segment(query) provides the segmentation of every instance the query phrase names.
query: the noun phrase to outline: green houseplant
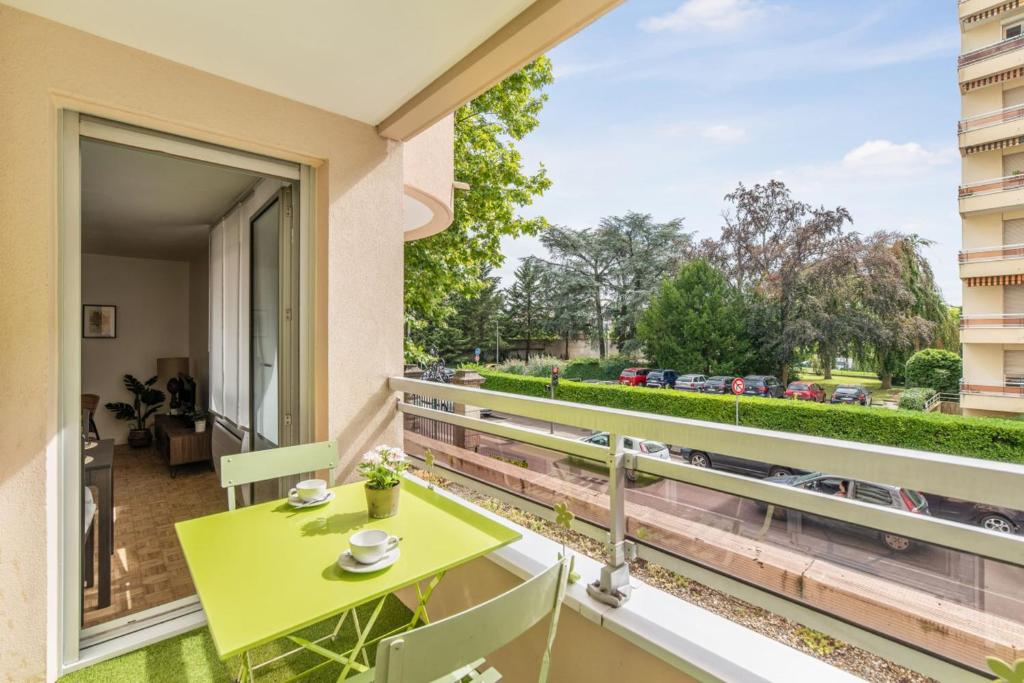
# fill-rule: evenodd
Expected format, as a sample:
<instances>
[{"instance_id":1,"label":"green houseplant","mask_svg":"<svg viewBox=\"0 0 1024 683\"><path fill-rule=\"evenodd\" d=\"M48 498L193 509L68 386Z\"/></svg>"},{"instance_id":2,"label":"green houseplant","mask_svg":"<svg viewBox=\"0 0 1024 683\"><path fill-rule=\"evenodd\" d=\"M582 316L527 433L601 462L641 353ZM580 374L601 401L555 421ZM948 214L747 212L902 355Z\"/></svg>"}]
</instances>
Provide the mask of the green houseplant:
<instances>
[{"instance_id":1,"label":"green houseplant","mask_svg":"<svg viewBox=\"0 0 1024 683\"><path fill-rule=\"evenodd\" d=\"M382 445L364 454L358 468L359 472L366 478L365 489L368 513L371 518L381 519L393 516L398 512L401 473L409 467L406 455L400 448Z\"/></svg>"},{"instance_id":2,"label":"green houseplant","mask_svg":"<svg viewBox=\"0 0 1024 683\"><path fill-rule=\"evenodd\" d=\"M165 397L163 392L153 387L157 380L157 376L153 376L145 382L141 382L131 374L126 374L123 380L125 388L134 395L133 403L117 402L110 402L105 404L106 408L114 413L117 419L129 421L133 423L128 435L128 442L131 447L136 448L148 447L152 442L152 434L148 427L148 420L163 404Z\"/></svg>"}]
</instances>

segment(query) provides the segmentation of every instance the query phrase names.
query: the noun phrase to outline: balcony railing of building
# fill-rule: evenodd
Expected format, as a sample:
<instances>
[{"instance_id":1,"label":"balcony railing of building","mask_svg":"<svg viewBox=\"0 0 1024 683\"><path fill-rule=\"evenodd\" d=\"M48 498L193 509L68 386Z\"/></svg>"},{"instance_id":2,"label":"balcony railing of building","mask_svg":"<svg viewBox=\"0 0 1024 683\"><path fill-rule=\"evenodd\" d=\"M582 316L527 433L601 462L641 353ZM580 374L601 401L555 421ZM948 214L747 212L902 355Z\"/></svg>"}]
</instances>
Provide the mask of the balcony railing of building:
<instances>
[{"instance_id":1,"label":"balcony railing of building","mask_svg":"<svg viewBox=\"0 0 1024 683\"><path fill-rule=\"evenodd\" d=\"M1024 35L1020 35L1005 39L993 44L982 47L963 54L958 57L958 68L962 68L969 65L1003 54L1016 50L1024 46Z\"/></svg>"},{"instance_id":2,"label":"balcony railing of building","mask_svg":"<svg viewBox=\"0 0 1024 683\"><path fill-rule=\"evenodd\" d=\"M1024 327L1024 314L973 314L960 316L960 330L986 328L1019 328Z\"/></svg>"},{"instance_id":3,"label":"balcony railing of building","mask_svg":"<svg viewBox=\"0 0 1024 683\"><path fill-rule=\"evenodd\" d=\"M1024 173L1017 173L1004 177L979 181L963 185L959 187L959 198L963 199L972 196L989 194L1024 188Z\"/></svg>"},{"instance_id":4,"label":"balcony railing of building","mask_svg":"<svg viewBox=\"0 0 1024 683\"><path fill-rule=\"evenodd\" d=\"M1005 397L1024 398L1024 376L1005 376L1003 384L984 384L972 383L961 379L960 388L961 394L981 395Z\"/></svg>"},{"instance_id":5,"label":"balcony railing of building","mask_svg":"<svg viewBox=\"0 0 1024 683\"><path fill-rule=\"evenodd\" d=\"M980 114L963 119L958 122L958 133L964 133L973 130L981 129L1002 123L1010 122L1024 118L1024 105L1015 105L999 110Z\"/></svg>"},{"instance_id":6,"label":"balcony railing of building","mask_svg":"<svg viewBox=\"0 0 1024 683\"><path fill-rule=\"evenodd\" d=\"M1008 244L986 247L980 247L963 250L959 252L959 263L964 264L996 261L1021 258L1024 258L1024 244Z\"/></svg>"},{"instance_id":7,"label":"balcony railing of building","mask_svg":"<svg viewBox=\"0 0 1024 683\"><path fill-rule=\"evenodd\" d=\"M655 458L624 449L625 435L758 462L770 458L777 469L829 473L852 481L885 482L897 489L1009 509L1021 505L1024 466L656 415L393 377L389 387L405 394L399 408L406 418L406 450L454 481L551 519L553 506L565 502L578 518L574 528L606 543L605 565L599 576L586 576L592 595L613 605L629 597L629 558L644 559L941 680L983 680L986 655L1012 659L1024 648L1024 596L1011 596L996 586L1024 584L1024 539L936 517L818 491L687 464L674 457ZM920 552L901 560L882 546L847 545L832 535L824 542L816 535L819 521L866 532L874 539L909 539ZM417 425L432 421L455 425L467 440L459 446L427 438ZM580 440L578 433L609 432L608 448ZM452 402L454 413L425 407L424 398ZM489 409L497 419L474 418L466 406ZM700 502L710 495L715 505Z\"/></svg>"}]
</instances>

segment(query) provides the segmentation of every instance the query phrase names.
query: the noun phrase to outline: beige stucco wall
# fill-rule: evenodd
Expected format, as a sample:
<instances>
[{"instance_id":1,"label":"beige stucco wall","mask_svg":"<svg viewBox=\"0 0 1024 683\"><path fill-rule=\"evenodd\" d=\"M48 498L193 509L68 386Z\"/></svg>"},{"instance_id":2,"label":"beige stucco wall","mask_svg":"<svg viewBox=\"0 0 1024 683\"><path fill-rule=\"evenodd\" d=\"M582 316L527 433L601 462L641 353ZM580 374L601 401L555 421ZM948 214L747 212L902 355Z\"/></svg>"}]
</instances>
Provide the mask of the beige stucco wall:
<instances>
[{"instance_id":1,"label":"beige stucco wall","mask_svg":"<svg viewBox=\"0 0 1024 683\"><path fill-rule=\"evenodd\" d=\"M442 231L451 224L453 216L453 197L454 161L452 151L454 140L454 115L451 114L405 143L403 158L404 190L409 199L425 205L433 213L433 218L428 222L406 232L406 240L423 238Z\"/></svg>"},{"instance_id":2,"label":"beige stucco wall","mask_svg":"<svg viewBox=\"0 0 1024 683\"><path fill-rule=\"evenodd\" d=\"M42 494L56 462L57 349L57 114L60 104L127 122L318 166L316 219L318 224L317 429L319 438L337 437L346 456L382 441L399 442L400 430L385 378L402 370L402 146L380 138L372 127L148 55L0 5L0 230L0 387L0 443L4 443L0 477L0 680L40 681L57 658L47 655L48 639L57 627L47 619L55 608L56 569L46 553L54 548L55 516Z\"/></svg>"},{"instance_id":3,"label":"beige stucco wall","mask_svg":"<svg viewBox=\"0 0 1024 683\"><path fill-rule=\"evenodd\" d=\"M627 681L638 681L664 683L691 683L694 679L630 642L582 616L567 606L560 611L556 638L552 652L549 681L561 683L619 683ZM430 618L434 620L456 614L505 592L519 584L521 579L486 558L481 558L448 572L430 597ZM486 657L488 664L501 672L504 680L515 682L536 680L540 659L547 637L548 621L544 620L500 650ZM416 595L411 589L398 593L404 602L412 607L416 606Z\"/></svg>"}]
</instances>

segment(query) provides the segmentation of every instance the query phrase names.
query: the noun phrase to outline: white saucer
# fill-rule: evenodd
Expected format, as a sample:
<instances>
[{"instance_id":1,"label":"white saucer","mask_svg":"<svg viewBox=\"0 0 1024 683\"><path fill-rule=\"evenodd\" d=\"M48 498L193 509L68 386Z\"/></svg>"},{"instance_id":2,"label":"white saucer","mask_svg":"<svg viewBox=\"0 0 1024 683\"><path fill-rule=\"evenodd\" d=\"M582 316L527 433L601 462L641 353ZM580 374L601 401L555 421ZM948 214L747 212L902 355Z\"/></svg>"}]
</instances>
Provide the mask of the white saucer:
<instances>
[{"instance_id":1,"label":"white saucer","mask_svg":"<svg viewBox=\"0 0 1024 683\"><path fill-rule=\"evenodd\" d=\"M350 550L345 550L339 557L337 563L339 567L345 571L353 573L368 573L375 572L390 566L396 562L400 556L400 548L396 547L386 553L381 559L374 563L370 564L363 564L357 561L352 555Z\"/></svg>"},{"instance_id":2,"label":"white saucer","mask_svg":"<svg viewBox=\"0 0 1024 683\"><path fill-rule=\"evenodd\" d=\"M335 495L334 491L328 491L326 495L323 497L314 501L304 502L296 496L289 496L287 500L288 504L293 508L300 509L310 507L315 507L326 503L334 499Z\"/></svg>"}]
</instances>

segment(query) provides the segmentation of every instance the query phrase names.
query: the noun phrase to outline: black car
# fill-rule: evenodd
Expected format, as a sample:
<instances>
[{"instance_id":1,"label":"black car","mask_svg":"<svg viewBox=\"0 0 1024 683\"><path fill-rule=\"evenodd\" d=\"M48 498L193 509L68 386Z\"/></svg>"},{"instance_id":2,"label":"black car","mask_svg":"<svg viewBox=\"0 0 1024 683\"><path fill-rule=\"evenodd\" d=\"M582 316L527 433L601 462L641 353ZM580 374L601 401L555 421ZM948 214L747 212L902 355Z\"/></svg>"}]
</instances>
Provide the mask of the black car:
<instances>
[{"instance_id":1,"label":"black car","mask_svg":"<svg viewBox=\"0 0 1024 683\"><path fill-rule=\"evenodd\" d=\"M678 377L678 373L674 370L670 369L653 369L648 373L645 385L650 388L672 388L675 382Z\"/></svg>"},{"instance_id":2,"label":"black car","mask_svg":"<svg viewBox=\"0 0 1024 683\"><path fill-rule=\"evenodd\" d=\"M836 387L830 399L830 403L856 404L864 406L871 406L871 395L863 385L841 384Z\"/></svg>"},{"instance_id":3,"label":"black car","mask_svg":"<svg viewBox=\"0 0 1024 683\"><path fill-rule=\"evenodd\" d=\"M718 469L761 478L773 476L780 476L796 474L805 474L806 471L784 466L717 453L714 453L686 448L680 448L673 451L691 465L698 467Z\"/></svg>"},{"instance_id":4,"label":"black car","mask_svg":"<svg viewBox=\"0 0 1024 683\"><path fill-rule=\"evenodd\" d=\"M921 493L901 487L862 481L834 475L819 473L812 473L800 476L784 476L769 478L770 482L801 488L825 495L840 496L861 502L926 515L930 514L929 502ZM912 540L901 536L857 525L841 520L805 513L801 513L805 518L810 518L822 525L842 528L847 531L876 537L891 550L901 552L908 550L912 545ZM789 513L784 508L775 510L778 516L784 517ZM758 506L763 509L767 507L765 503L758 501Z\"/></svg>"},{"instance_id":5,"label":"black car","mask_svg":"<svg viewBox=\"0 0 1024 683\"><path fill-rule=\"evenodd\" d=\"M745 389L744 394L750 396L759 396L769 398L779 398L783 396L785 391L785 387L776 377L768 375L751 375L744 377Z\"/></svg>"},{"instance_id":6,"label":"black car","mask_svg":"<svg viewBox=\"0 0 1024 683\"><path fill-rule=\"evenodd\" d=\"M979 526L989 530L1004 533L1015 534L1024 532L1024 512L1017 510L930 494L924 494L929 503L929 507L934 516L952 521Z\"/></svg>"},{"instance_id":7,"label":"black car","mask_svg":"<svg viewBox=\"0 0 1024 683\"><path fill-rule=\"evenodd\" d=\"M735 378L732 376L712 376L707 379L704 386L704 392L712 394L729 394L732 392L731 385Z\"/></svg>"}]
</instances>

